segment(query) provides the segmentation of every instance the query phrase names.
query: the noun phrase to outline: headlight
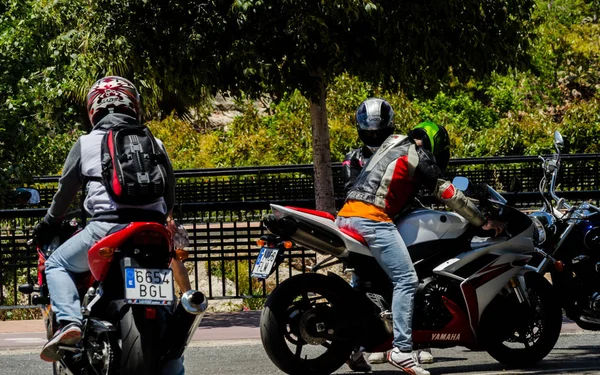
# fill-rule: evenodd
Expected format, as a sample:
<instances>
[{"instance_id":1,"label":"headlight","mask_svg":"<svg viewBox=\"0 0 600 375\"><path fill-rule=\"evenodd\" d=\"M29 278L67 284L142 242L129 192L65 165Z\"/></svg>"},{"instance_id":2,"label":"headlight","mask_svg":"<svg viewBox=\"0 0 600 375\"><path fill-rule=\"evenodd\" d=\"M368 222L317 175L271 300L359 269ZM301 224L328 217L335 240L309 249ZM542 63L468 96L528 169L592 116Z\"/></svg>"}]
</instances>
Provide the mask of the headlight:
<instances>
[{"instance_id":1,"label":"headlight","mask_svg":"<svg viewBox=\"0 0 600 375\"><path fill-rule=\"evenodd\" d=\"M535 228L533 237L535 245L541 245L545 242L547 238L547 234L549 230L554 224L555 220L553 216L545 212L538 211L528 215L531 219L533 223Z\"/></svg>"}]
</instances>

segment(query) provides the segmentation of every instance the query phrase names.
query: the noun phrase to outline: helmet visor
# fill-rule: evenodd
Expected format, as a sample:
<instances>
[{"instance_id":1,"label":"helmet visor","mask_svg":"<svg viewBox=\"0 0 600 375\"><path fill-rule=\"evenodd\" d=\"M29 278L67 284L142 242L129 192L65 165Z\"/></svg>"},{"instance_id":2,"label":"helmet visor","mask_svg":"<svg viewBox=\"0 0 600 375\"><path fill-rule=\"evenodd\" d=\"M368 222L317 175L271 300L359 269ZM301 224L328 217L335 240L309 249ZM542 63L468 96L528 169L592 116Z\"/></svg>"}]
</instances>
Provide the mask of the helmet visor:
<instances>
[{"instance_id":1,"label":"helmet visor","mask_svg":"<svg viewBox=\"0 0 600 375\"><path fill-rule=\"evenodd\" d=\"M360 138L365 145L373 147L379 147L393 132L393 128L385 128L387 129L373 130L367 130L359 129L358 132Z\"/></svg>"}]
</instances>

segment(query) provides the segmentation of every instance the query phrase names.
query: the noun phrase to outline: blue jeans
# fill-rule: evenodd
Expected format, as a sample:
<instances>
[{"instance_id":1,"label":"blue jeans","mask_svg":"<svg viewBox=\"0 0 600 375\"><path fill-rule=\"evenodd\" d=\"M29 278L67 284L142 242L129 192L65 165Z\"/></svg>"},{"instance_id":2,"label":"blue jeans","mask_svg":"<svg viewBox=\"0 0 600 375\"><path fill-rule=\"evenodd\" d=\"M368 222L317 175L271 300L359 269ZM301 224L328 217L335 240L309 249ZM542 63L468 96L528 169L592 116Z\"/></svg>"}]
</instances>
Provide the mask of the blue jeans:
<instances>
[{"instance_id":1,"label":"blue jeans","mask_svg":"<svg viewBox=\"0 0 600 375\"><path fill-rule=\"evenodd\" d=\"M82 318L79 296L72 274L89 271L88 258L88 250L99 240L106 236L107 232L117 224L112 223L93 221L88 223L84 229L69 239L56 249L46 261L46 276L47 284L51 297L51 301L52 309L56 316L57 321L63 323L75 322L81 324L83 317Z\"/></svg>"},{"instance_id":2,"label":"blue jeans","mask_svg":"<svg viewBox=\"0 0 600 375\"><path fill-rule=\"evenodd\" d=\"M82 323L81 307L77 290L72 273L82 273L89 270L88 259L88 250L99 240L105 237L109 230L118 224L104 222L90 221L83 230L72 237L56 249L46 261L46 276L47 284L51 297L52 308L58 322L65 324L71 322ZM183 357L166 362L162 375L184 375Z\"/></svg>"},{"instance_id":3,"label":"blue jeans","mask_svg":"<svg viewBox=\"0 0 600 375\"><path fill-rule=\"evenodd\" d=\"M407 248L395 225L390 222L380 222L358 217L337 217L336 224L340 227L351 228L362 236L368 244L373 256L390 279L393 285L392 310L394 333L393 345L404 352L412 351L412 322L414 306L414 298L418 284L418 278Z\"/></svg>"}]
</instances>

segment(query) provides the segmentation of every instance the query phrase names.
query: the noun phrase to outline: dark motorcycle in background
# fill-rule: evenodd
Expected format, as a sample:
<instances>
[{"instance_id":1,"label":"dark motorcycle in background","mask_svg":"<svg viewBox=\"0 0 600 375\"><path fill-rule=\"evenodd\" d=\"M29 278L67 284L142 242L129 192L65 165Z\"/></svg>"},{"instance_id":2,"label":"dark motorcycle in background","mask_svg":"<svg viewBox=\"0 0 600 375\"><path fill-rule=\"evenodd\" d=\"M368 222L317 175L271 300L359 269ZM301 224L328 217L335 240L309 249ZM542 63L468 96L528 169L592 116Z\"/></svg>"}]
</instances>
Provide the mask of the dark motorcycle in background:
<instances>
[{"instance_id":1,"label":"dark motorcycle in background","mask_svg":"<svg viewBox=\"0 0 600 375\"><path fill-rule=\"evenodd\" d=\"M137 375L160 374L166 363L181 357L201 320L207 307L207 300L201 292L193 290L185 292L178 303L174 291L173 274L169 266L173 258L182 260L188 254L182 249L175 250L172 235L163 224L152 222L134 222L127 224L117 225L88 251L89 272L73 275L79 291L83 317L82 340L75 346L61 346L62 359L53 363L54 374ZM41 305L48 339L52 337L57 328L57 321L51 308L45 273L45 262L58 246L80 230L76 221L64 221L50 245L37 246L38 262L37 283L19 285L19 292L32 295L32 304Z\"/></svg>"},{"instance_id":2,"label":"dark motorcycle in background","mask_svg":"<svg viewBox=\"0 0 600 375\"><path fill-rule=\"evenodd\" d=\"M541 274L550 273L555 297L564 310L567 317L575 322L579 327L589 330L600 330L600 209L588 202L583 202L577 206L572 206L556 194L556 186L561 163L560 149L564 146L563 138L557 130L554 135L554 142L556 153L548 157L541 157L544 174L539 188L545 203L543 208L531 214L539 232L536 248L543 258L536 270Z\"/></svg>"}]
</instances>

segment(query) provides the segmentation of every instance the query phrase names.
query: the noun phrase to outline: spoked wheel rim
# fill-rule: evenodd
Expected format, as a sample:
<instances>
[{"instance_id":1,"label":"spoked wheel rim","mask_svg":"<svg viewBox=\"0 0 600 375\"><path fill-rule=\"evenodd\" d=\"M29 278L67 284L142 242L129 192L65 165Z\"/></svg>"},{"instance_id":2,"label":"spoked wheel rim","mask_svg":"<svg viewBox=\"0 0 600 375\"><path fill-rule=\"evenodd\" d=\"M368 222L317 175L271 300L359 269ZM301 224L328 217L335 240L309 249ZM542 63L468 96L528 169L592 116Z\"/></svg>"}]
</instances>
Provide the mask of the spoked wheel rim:
<instances>
[{"instance_id":1,"label":"spoked wheel rim","mask_svg":"<svg viewBox=\"0 0 600 375\"><path fill-rule=\"evenodd\" d=\"M542 301L535 291L530 289L528 291L530 300L533 306L528 309L527 316L521 321L523 322L512 329L503 343L507 348L514 349L529 349L535 345L540 339L544 332L547 313L543 309Z\"/></svg>"},{"instance_id":2,"label":"spoked wheel rim","mask_svg":"<svg viewBox=\"0 0 600 375\"><path fill-rule=\"evenodd\" d=\"M297 360L308 361L317 360L326 354L335 344L330 337L324 337L335 333L335 330L328 324L333 313L335 302L330 300L327 296L318 293L306 291L295 297L290 301L285 313L287 318L283 325L284 331L284 337L288 348Z\"/></svg>"},{"instance_id":3,"label":"spoked wheel rim","mask_svg":"<svg viewBox=\"0 0 600 375\"><path fill-rule=\"evenodd\" d=\"M112 348L109 336L105 333L101 333L97 338L90 338L91 344L87 351L88 363L96 370L97 374L104 375L108 375L112 373L115 366L115 356L113 346Z\"/></svg>"},{"instance_id":4,"label":"spoked wheel rim","mask_svg":"<svg viewBox=\"0 0 600 375\"><path fill-rule=\"evenodd\" d=\"M542 277L533 273L529 273L524 276L527 287L527 301L519 302L512 299L505 305L489 305L491 316L486 321L483 339L484 339L488 353L497 360L505 365L522 367L531 365L540 361L551 351L558 339L562 324L562 312L553 295L551 285Z\"/></svg>"},{"instance_id":5,"label":"spoked wheel rim","mask_svg":"<svg viewBox=\"0 0 600 375\"><path fill-rule=\"evenodd\" d=\"M352 290L344 280L331 276L313 273L308 273L291 277L280 284L270 295L261 314L260 329L262 343L268 356L279 369L288 374L330 374L337 370L349 357L355 344L353 338L356 334L354 318L349 314L351 307L347 301L352 300Z\"/></svg>"}]
</instances>

